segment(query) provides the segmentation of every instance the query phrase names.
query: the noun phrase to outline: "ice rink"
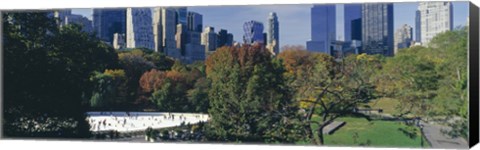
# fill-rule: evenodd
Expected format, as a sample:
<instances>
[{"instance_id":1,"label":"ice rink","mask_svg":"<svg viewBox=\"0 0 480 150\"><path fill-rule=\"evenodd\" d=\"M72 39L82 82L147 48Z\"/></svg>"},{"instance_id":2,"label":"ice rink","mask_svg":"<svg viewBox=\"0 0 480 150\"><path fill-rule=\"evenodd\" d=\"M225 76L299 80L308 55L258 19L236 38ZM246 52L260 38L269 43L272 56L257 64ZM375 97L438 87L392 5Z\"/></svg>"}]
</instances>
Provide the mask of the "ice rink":
<instances>
[{"instance_id":1,"label":"ice rink","mask_svg":"<svg viewBox=\"0 0 480 150\"><path fill-rule=\"evenodd\" d=\"M205 122L209 119L207 114L193 113L179 113L157 112L87 112L88 117L86 118L90 125L91 126L90 131L94 132L105 131L131 132L138 131L145 131L149 127L156 129L178 126L182 124L183 121L186 124L195 124L201 121Z\"/></svg>"}]
</instances>

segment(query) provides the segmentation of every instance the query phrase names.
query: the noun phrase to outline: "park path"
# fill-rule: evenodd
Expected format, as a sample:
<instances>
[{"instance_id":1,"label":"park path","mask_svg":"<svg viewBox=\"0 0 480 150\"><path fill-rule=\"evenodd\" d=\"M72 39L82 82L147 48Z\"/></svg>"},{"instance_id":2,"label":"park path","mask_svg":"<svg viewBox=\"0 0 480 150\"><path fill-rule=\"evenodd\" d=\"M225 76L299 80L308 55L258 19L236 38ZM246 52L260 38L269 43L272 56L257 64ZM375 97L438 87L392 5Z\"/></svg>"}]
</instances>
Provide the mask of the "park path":
<instances>
[{"instance_id":1,"label":"park path","mask_svg":"<svg viewBox=\"0 0 480 150\"><path fill-rule=\"evenodd\" d=\"M423 132L426 138L431 144L432 148L451 149L468 149L469 147L467 141L460 137L456 138L452 138L447 135L445 135L440 131L443 129L448 129L447 127L439 125L422 122L423 128Z\"/></svg>"}]
</instances>

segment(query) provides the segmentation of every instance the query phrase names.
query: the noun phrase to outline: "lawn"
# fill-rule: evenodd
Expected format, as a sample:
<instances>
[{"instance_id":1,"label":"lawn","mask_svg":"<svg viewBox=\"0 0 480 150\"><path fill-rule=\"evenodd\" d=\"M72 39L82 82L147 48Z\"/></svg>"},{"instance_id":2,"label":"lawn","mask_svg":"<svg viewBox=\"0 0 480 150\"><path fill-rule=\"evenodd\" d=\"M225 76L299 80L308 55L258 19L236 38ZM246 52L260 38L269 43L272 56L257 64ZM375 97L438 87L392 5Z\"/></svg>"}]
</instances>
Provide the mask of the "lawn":
<instances>
[{"instance_id":1,"label":"lawn","mask_svg":"<svg viewBox=\"0 0 480 150\"><path fill-rule=\"evenodd\" d=\"M345 117L341 118L338 118L337 121L344 121L347 123L331 135L325 135L325 145L348 146L364 146L387 147L421 147L421 143L420 130L416 127L409 127L403 123L392 121L383 121L379 120L369 121L363 118L349 117ZM411 134L406 133L403 131L410 131ZM428 145L425 141L424 145ZM312 127L315 129L316 127Z\"/></svg>"},{"instance_id":2,"label":"lawn","mask_svg":"<svg viewBox=\"0 0 480 150\"><path fill-rule=\"evenodd\" d=\"M383 109L383 113L388 114L393 114L397 111L395 109L396 107L399 103L399 101L395 99L385 98L381 98L379 99L373 100L367 104L370 108L375 109Z\"/></svg>"}]
</instances>

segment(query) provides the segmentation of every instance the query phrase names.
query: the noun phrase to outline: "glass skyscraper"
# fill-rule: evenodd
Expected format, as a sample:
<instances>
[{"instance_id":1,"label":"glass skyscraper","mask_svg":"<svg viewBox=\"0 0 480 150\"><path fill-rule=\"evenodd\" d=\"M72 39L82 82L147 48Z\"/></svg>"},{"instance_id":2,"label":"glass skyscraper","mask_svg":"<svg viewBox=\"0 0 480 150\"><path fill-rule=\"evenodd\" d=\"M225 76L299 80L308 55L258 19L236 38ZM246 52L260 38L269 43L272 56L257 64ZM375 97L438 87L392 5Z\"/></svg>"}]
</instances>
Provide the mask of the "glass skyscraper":
<instances>
[{"instance_id":1,"label":"glass skyscraper","mask_svg":"<svg viewBox=\"0 0 480 150\"><path fill-rule=\"evenodd\" d=\"M188 12L187 17L187 27L189 31L202 32L203 26L203 16L201 14L194 12Z\"/></svg>"},{"instance_id":2,"label":"glass skyscraper","mask_svg":"<svg viewBox=\"0 0 480 150\"><path fill-rule=\"evenodd\" d=\"M176 20L177 20L176 24L184 24L182 25L187 26L187 7L177 7L175 8L176 14Z\"/></svg>"},{"instance_id":3,"label":"glass skyscraper","mask_svg":"<svg viewBox=\"0 0 480 150\"><path fill-rule=\"evenodd\" d=\"M228 31L224 29L220 29L217 35L217 47L228 46L232 46L233 44L233 34L229 33L228 32Z\"/></svg>"},{"instance_id":4,"label":"glass skyscraper","mask_svg":"<svg viewBox=\"0 0 480 150\"><path fill-rule=\"evenodd\" d=\"M328 5L314 5L311 9L311 40L307 42L307 50L312 51L325 53L330 54L331 44L333 42L336 40L336 7L333 3Z\"/></svg>"},{"instance_id":5,"label":"glass skyscraper","mask_svg":"<svg viewBox=\"0 0 480 150\"><path fill-rule=\"evenodd\" d=\"M419 10L416 11L415 24L415 38L416 40L414 41L418 42L421 42L421 14Z\"/></svg>"},{"instance_id":6,"label":"glass skyscraper","mask_svg":"<svg viewBox=\"0 0 480 150\"><path fill-rule=\"evenodd\" d=\"M393 47L393 38L394 34L393 27L393 18L394 20L393 11L393 3L372 3L370 4L363 4L362 9L362 53L373 54L380 54L386 56L394 56Z\"/></svg>"},{"instance_id":7,"label":"glass skyscraper","mask_svg":"<svg viewBox=\"0 0 480 150\"><path fill-rule=\"evenodd\" d=\"M279 54L279 24L277 15L275 12L271 12L269 15L268 20L267 39L267 44L270 50L275 54Z\"/></svg>"},{"instance_id":8,"label":"glass skyscraper","mask_svg":"<svg viewBox=\"0 0 480 150\"><path fill-rule=\"evenodd\" d=\"M346 41L350 41L352 40L352 36L355 36L356 34L356 39L353 40L361 40L361 38L359 39L358 37L360 33L361 36L361 26L362 8L362 4L344 4L344 40Z\"/></svg>"},{"instance_id":9,"label":"glass skyscraper","mask_svg":"<svg viewBox=\"0 0 480 150\"><path fill-rule=\"evenodd\" d=\"M245 44L249 44L260 43L265 44L264 41L264 35L263 33L264 27L262 23L257 21L252 20L252 21L245 22L243 26L244 32L244 37L243 35L244 42Z\"/></svg>"},{"instance_id":10,"label":"glass skyscraper","mask_svg":"<svg viewBox=\"0 0 480 150\"><path fill-rule=\"evenodd\" d=\"M93 22L94 32L96 32L97 36L104 41L110 44L112 44L113 38L114 33L125 34L126 32L126 9L105 9L101 8L103 9L93 9Z\"/></svg>"}]
</instances>

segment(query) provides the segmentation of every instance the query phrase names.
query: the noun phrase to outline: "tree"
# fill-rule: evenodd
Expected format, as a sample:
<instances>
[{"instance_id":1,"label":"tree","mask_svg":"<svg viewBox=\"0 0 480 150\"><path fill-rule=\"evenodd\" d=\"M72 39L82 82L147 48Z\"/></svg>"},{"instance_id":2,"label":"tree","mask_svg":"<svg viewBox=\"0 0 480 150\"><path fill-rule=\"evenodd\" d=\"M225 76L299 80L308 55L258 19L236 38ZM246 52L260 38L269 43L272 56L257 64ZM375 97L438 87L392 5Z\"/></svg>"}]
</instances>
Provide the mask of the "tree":
<instances>
[{"instance_id":1,"label":"tree","mask_svg":"<svg viewBox=\"0 0 480 150\"><path fill-rule=\"evenodd\" d=\"M281 63L274 63L269 52L257 45L254 46L244 45L240 47L224 47L220 48L206 60L206 67L207 77L211 82L211 88L208 94L209 95L210 107L208 111L211 118L207 128L209 137L215 140L226 141L251 142L266 141L294 142L287 138L288 134L275 134L285 131L280 129L284 124L288 124L292 112L296 112L291 105L291 95L284 83L282 75L284 71Z\"/></svg>"},{"instance_id":2,"label":"tree","mask_svg":"<svg viewBox=\"0 0 480 150\"><path fill-rule=\"evenodd\" d=\"M140 86L143 92L147 97L151 94L150 101L156 104L159 109L164 111L197 112L206 112L208 105L208 101L206 95L206 91L208 91L209 82L205 80L205 75L196 68L194 67L184 65L179 62L175 62L170 71L160 71L153 69L144 73L140 79Z\"/></svg>"},{"instance_id":3,"label":"tree","mask_svg":"<svg viewBox=\"0 0 480 150\"><path fill-rule=\"evenodd\" d=\"M192 87L194 88L187 91L187 96L189 103L192 107L193 108L189 111L198 112L207 113L208 111L209 104L208 93L210 86L210 81L204 77L202 77L197 80L196 81L194 86Z\"/></svg>"},{"instance_id":4,"label":"tree","mask_svg":"<svg viewBox=\"0 0 480 150\"><path fill-rule=\"evenodd\" d=\"M95 108L99 108L106 109L104 108L115 109L121 109L119 110L125 109L128 105L126 97L126 83L126 79L125 72L120 69L112 70L108 69L103 73L96 72L94 76L91 79L92 82L97 83L94 87L92 97L90 100L91 107Z\"/></svg>"},{"instance_id":5,"label":"tree","mask_svg":"<svg viewBox=\"0 0 480 150\"><path fill-rule=\"evenodd\" d=\"M337 118L349 114L355 113L354 110L359 104L366 103L375 97L375 88L373 84L374 80L373 76L380 67L380 59L378 56L360 55L351 55L340 62L336 62L333 57L323 54L318 54L315 58L313 67L305 70L302 74L303 78L295 78L292 84L291 84L296 91L296 99L306 103L306 111L303 120L305 123L304 129L306 133L306 137L314 144L324 144L323 129ZM314 115L317 115L321 118L317 121L313 119ZM312 128L314 125L319 127L314 133Z\"/></svg>"},{"instance_id":6,"label":"tree","mask_svg":"<svg viewBox=\"0 0 480 150\"><path fill-rule=\"evenodd\" d=\"M415 48L406 49L397 54L394 58L388 59L384 66L383 79L382 83L393 86L388 93L400 101L400 105L396 106L400 117L409 114L417 116L426 116L431 109L432 101L436 95L436 91L438 87L438 80L440 77L436 71L434 62L425 59L418 53L427 49L423 47L413 47Z\"/></svg>"},{"instance_id":7,"label":"tree","mask_svg":"<svg viewBox=\"0 0 480 150\"><path fill-rule=\"evenodd\" d=\"M124 68L127 79L127 99L134 100L139 96L139 82L140 78L144 72L148 71L151 69L155 68L155 65L150 61L146 60L143 56L143 52L139 50L134 51L121 53L118 54L119 60L119 64L123 70ZM135 103L132 100L131 103Z\"/></svg>"},{"instance_id":8,"label":"tree","mask_svg":"<svg viewBox=\"0 0 480 150\"><path fill-rule=\"evenodd\" d=\"M89 125L84 119L92 83L88 80L94 71L101 71L116 64L117 57L113 49L104 44L92 35L82 32L79 26L65 26L59 29L54 20L48 17L46 12L29 13L7 13L3 15L5 62L5 87L4 112L5 116L4 129L6 136L32 137L60 137L83 138L89 136Z\"/></svg>"}]
</instances>

